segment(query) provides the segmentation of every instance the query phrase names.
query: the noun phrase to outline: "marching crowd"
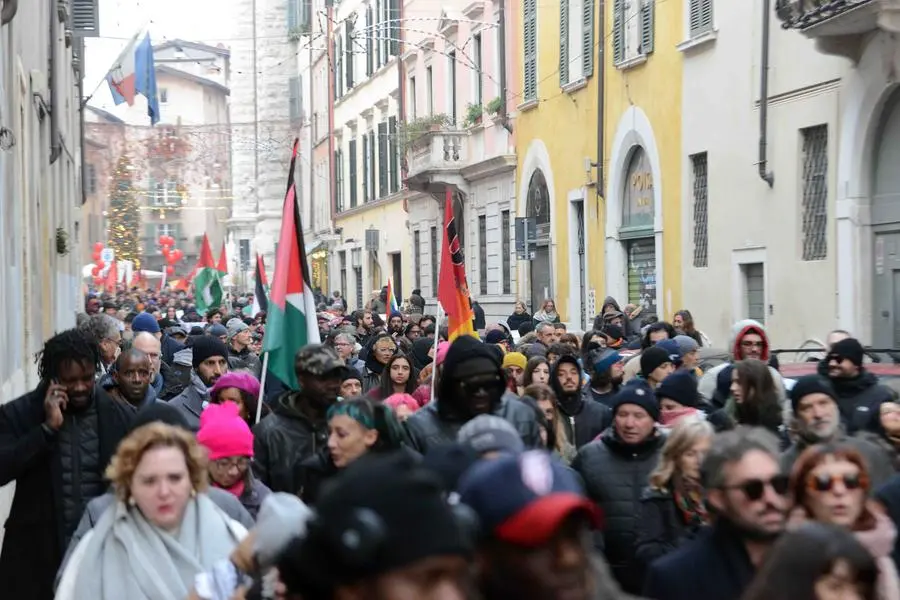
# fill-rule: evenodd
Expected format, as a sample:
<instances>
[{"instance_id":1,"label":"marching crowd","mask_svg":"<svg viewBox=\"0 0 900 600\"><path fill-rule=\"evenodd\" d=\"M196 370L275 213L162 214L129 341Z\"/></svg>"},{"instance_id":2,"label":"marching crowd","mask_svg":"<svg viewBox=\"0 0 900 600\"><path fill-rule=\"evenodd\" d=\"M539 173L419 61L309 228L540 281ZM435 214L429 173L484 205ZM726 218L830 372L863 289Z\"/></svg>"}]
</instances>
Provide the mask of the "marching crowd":
<instances>
[{"instance_id":1,"label":"marching crowd","mask_svg":"<svg viewBox=\"0 0 900 600\"><path fill-rule=\"evenodd\" d=\"M476 335L453 338L415 290L399 311L390 312L386 289L375 293L367 306L351 313L340 294L316 295L321 342L300 348L295 357L296 388L264 375L260 353L267 315L251 313L252 297L235 297L225 306L198 314L188 294L137 290L87 298L76 327L47 339L38 364L40 383L33 391L0 405L0 485L16 482L0 555L2 597L63 600L287 598L309 600L615 599L690 600L900 600L898 527L900 516L900 402L896 392L867 370L867 350L849 332L833 331L811 375L783 378L764 325L747 319L736 323L721 360L708 360L713 344L684 309L668 322L607 297L589 332L569 331L548 299L532 315L523 301L506 320L488 324L476 301L472 305Z\"/></svg>"}]
</instances>

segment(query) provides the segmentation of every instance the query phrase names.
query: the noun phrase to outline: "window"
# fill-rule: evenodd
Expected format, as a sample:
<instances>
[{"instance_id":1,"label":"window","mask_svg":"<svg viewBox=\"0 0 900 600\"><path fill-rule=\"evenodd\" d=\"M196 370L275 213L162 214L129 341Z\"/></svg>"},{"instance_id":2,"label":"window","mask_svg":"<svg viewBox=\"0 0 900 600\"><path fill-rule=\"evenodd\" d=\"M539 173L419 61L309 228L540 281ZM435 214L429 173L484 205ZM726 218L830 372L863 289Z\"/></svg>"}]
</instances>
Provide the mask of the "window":
<instances>
[{"instance_id":1,"label":"window","mask_svg":"<svg viewBox=\"0 0 900 600\"><path fill-rule=\"evenodd\" d=\"M512 277L511 254L511 250L510 210L505 210L501 212L501 252L502 294L511 294L511 281Z\"/></svg>"},{"instance_id":2,"label":"window","mask_svg":"<svg viewBox=\"0 0 900 600\"><path fill-rule=\"evenodd\" d=\"M430 116L434 114L434 105L433 96L434 92L433 75L433 69L430 65L426 67L426 106L427 114Z\"/></svg>"},{"instance_id":3,"label":"window","mask_svg":"<svg viewBox=\"0 0 900 600\"><path fill-rule=\"evenodd\" d=\"M399 191L400 187L399 154L398 131L397 117L389 117L388 124L388 150L389 156L388 163L389 185L390 193L395 193Z\"/></svg>"},{"instance_id":4,"label":"window","mask_svg":"<svg viewBox=\"0 0 900 600\"><path fill-rule=\"evenodd\" d=\"M484 94L483 85L483 48L482 35L480 33L473 35L474 67L475 84L474 89L475 94L474 103L479 106L483 105Z\"/></svg>"},{"instance_id":5,"label":"window","mask_svg":"<svg viewBox=\"0 0 900 600\"><path fill-rule=\"evenodd\" d=\"M765 296L764 263L747 263L740 265L744 280L745 302L746 318L755 320L762 324L765 324Z\"/></svg>"},{"instance_id":6,"label":"window","mask_svg":"<svg viewBox=\"0 0 900 600\"><path fill-rule=\"evenodd\" d=\"M300 12L299 23L300 31L304 33L310 33L312 22L312 0L300 0Z\"/></svg>"},{"instance_id":7,"label":"window","mask_svg":"<svg viewBox=\"0 0 900 600\"><path fill-rule=\"evenodd\" d=\"M173 223L160 223L156 225L156 237L165 236L171 236L177 240L177 224Z\"/></svg>"},{"instance_id":8,"label":"window","mask_svg":"<svg viewBox=\"0 0 900 600\"><path fill-rule=\"evenodd\" d=\"M240 270L245 272L252 270L250 255L251 245L250 247L251 241L248 239L239 239L239 260Z\"/></svg>"},{"instance_id":9,"label":"window","mask_svg":"<svg viewBox=\"0 0 900 600\"><path fill-rule=\"evenodd\" d=\"M96 166L92 164L87 164L85 174L84 173L85 190L87 194L95 194L97 191L97 177Z\"/></svg>"},{"instance_id":10,"label":"window","mask_svg":"<svg viewBox=\"0 0 900 600\"><path fill-rule=\"evenodd\" d=\"M388 16L389 20L389 54L392 56L399 56L400 25L400 12L399 8L401 0L389 0L389 12Z\"/></svg>"},{"instance_id":11,"label":"window","mask_svg":"<svg viewBox=\"0 0 900 600\"><path fill-rule=\"evenodd\" d=\"M340 283L340 290L342 298L347 299L347 268L346 251L339 251L338 255L339 259Z\"/></svg>"},{"instance_id":12,"label":"window","mask_svg":"<svg viewBox=\"0 0 900 600\"><path fill-rule=\"evenodd\" d=\"M369 192L369 200L375 200L377 196L376 195L376 152L375 131L373 130L368 132L368 141L369 161L368 165L369 169L369 179L370 183Z\"/></svg>"},{"instance_id":13,"label":"window","mask_svg":"<svg viewBox=\"0 0 900 600\"><path fill-rule=\"evenodd\" d=\"M351 139L348 144L349 190L349 207L353 208L357 206L357 143L356 139Z\"/></svg>"},{"instance_id":14,"label":"window","mask_svg":"<svg viewBox=\"0 0 900 600\"><path fill-rule=\"evenodd\" d=\"M344 177L343 158L341 149L336 149L334 153L335 187L335 209L338 213L344 210L344 189L343 191Z\"/></svg>"},{"instance_id":15,"label":"window","mask_svg":"<svg viewBox=\"0 0 900 600\"><path fill-rule=\"evenodd\" d=\"M345 42L344 67L346 78L346 88L349 92L354 86L354 72L353 68L354 62L354 47L353 49L354 39L353 24L356 20L347 20L345 23Z\"/></svg>"},{"instance_id":16,"label":"window","mask_svg":"<svg viewBox=\"0 0 900 600\"><path fill-rule=\"evenodd\" d=\"M287 19L286 17L288 31L289 33L298 29L300 24L300 11L299 0L288 0L286 8L287 14Z\"/></svg>"},{"instance_id":17,"label":"window","mask_svg":"<svg viewBox=\"0 0 900 600\"><path fill-rule=\"evenodd\" d=\"M159 100L161 104L164 104L168 102L168 92L167 88L160 88L159 91Z\"/></svg>"},{"instance_id":18,"label":"window","mask_svg":"<svg viewBox=\"0 0 900 600\"><path fill-rule=\"evenodd\" d=\"M421 282L421 246L420 231L416 229L413 233L413 260L414 274L413 272L414 282L413 284L416 289L420 288Z\"/></svg>"},{"instance_id":19,"label":"window","mask_svg":"<svg viewBox=\"0 0 900 600\"><path fill-rule=\"evenodd\" d=\"M655 0L614 0L613 15L613 51L614 63L618 66L626 66L652 53L654 48L654 42Z\"/></svg>"},{"instance_id":20,"label":"window","mask_svg":"<svg viewBox=\"0 0 900 600\"><path fill-rule=\"evenodd\" d=\"M478 231L479 253L479 292L482 296L487 295L488 286L487 259L487 241L486 218L485 214L478 217Z\"/></svg>"},{"instance_id":21,"label":"window","mask_svg":"<svg viewBox=\"0 0 900 600\"><path fill-rule=\"evenodd\" d=\"M377 128L378 136L377 148L378 152L378 197L381 198L389 195L388 166L388 143L387 124L383 122L378 124Z\"/></svg>"},{"instance_id":22,"label":"window","mask_svg":"<svg viewBox=\"0 0 900 600\"><path fill-rule=\"evenodd\" d=\"M560 9L560 56L559 63L560 85L565 86L570 83L575 83L593 75L594 35L594 0L561 0Z\"/></svg>"},{"instance_id":23,"label":"window","mask_svg":"<svg viewBox=\"0 0 900 600\"><path fill-rule=\"evenodd\" d=\"M457 58L456 51L452 51L448 53L448 75L449 83L448 87L450 96L451 116L452 123L457 123L457 100L456 96L457 88L456 82L457 68Z\"/></svg>"},{"instance_id":24,"label":"window","mask_svg":"<svg viewBox=\"0 0 900 600\"><path fill-rule=\"evenodd\" d=\"M689 25L690 29L689 34L692 39L704 33L711 31L713 27L713 0L689 0Z\"/></svg>"},{"instance_id":25,"label":"window","mask_svg":"<svg viewBox=\"0 0 900 600\"><path fill-rule=\"evenodd\" d=\"M296 123L302 121L302 101L301 80L299 76L289 77L289 117L292 123Z\"/></svg>"},{"instance_id":26,"label":"window","mask_svg":"<svg viewBox=\"0 0 900 600\"><path fill-rule=\"evenodd\" d=\"M416 78L413 76L409 78L409 103L410 111L409 116L412 120L417 118L417 99Z\"/></svg>"},{"instance_id":27,"label":"window","mask_svg":"<svg viewBox=\"0 0 900 600\"><path fill-rule=\"evenodd\" d=\"M827 257L827 187L828 165L828 134L827 125L819 125L801 130L802 140L803 189L802 208L802 234L803 238L802 257L804 261L822 260Z\"/></svg>"},{"instance_id":28,"label":"window","mask_svg":"<svg viewBox=\"0 0 900 600\"><path fill-rule=\"evenodd\" d=\"M708 165L707 152L691 155L693 183L692 187L693 203L693 267L698 268L708 267Z\"/></svg>"},{"instance_id":29,"label":"window","mask_svg":"<svg viewBox=\"0 0 900 600\"><path fill-rule=\"evenodd\" d=\"M430 227L430 234L431 266L431 279L432 295L437 298L438 284L438 267L441 251L438 245L437 227Z\"/></svg>"},{"instance_id":30,"label":"window","mask_svg":"<svg viewBox=\"0 0 900 600\"><path fill-rule=\"evenodd\" d=\"M334 71L335 93L335 98L341 98L344 93L344 86L343 43L342 39L339 35L335 36L333 52L334 57Z\"/></svg>"},{"instance_id":31,"label":"window","mask_svg":"<svg viewBox=\"0 0 900 600\"><path fill-rule=\"evenodd\" d=\"M537 100L537 33L536 26L537 0L523 0L523 21L524 29L523 38L524 62L523 85L523 101L527 102Z\"/></svg>"},{"instance_id":32,"label":"window","mask_svg":"<svg viewBox=\"0 0 900 600\"><path fill-rule=\"evenodd\" d=\"M369 150L369 138L367 134L363 133L362 136L362 155L363 159L362 176L362 199L364 203L370 201L371 182L369 178L370 171L369 166L370 157Z\"/></svg>"},{"instance_id":33,"label":"window","mask_svg":"<svg viewBox=\"0 0 900 600\"><path fill-rule=\"evenodd\" d=\"M369 78L374 72L374 41L375 37L374 24L374 15L372 6L370 5L366 12L366 74Z\"/></svg>"}]
</instances>

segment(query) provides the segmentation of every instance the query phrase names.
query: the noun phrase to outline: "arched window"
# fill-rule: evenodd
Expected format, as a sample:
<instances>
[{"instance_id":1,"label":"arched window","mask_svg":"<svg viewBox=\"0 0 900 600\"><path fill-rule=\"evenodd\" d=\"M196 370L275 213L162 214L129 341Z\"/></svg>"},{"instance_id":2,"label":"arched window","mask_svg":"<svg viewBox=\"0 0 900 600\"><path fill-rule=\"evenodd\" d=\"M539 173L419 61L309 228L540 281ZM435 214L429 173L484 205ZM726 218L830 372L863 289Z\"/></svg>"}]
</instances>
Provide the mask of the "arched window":
<instances>
[{"instance_id":1,"label":"arched window","mask_svg":"<svg viewBox=\"0 0 900 600\"><path fill-rule=\"evenodd\" d=\"M529 183L526 208L526 216L535 218L538 240L549 240L550 234L550 203L548 186L543 172L539 169L534 171Z\"/></svg>"}]
</instances>

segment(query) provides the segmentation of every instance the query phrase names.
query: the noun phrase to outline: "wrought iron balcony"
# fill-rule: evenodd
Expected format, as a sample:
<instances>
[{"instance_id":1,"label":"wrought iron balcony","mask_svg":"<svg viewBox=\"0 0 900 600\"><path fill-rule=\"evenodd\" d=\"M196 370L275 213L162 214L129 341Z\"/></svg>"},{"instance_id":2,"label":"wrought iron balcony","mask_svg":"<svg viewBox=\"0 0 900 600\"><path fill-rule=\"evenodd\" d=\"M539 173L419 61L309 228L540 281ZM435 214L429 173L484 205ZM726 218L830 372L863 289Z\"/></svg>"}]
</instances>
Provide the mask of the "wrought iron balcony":
<instances>
[{"instance_id":1,"label":"wrought iron balcony","mask_svg":"<svg viewBox=\"0 0 900 600\"><path fill-rule=\"evenodd\" d=\"M900 0L779 0L776 4L776 12L784 27L801 30L810 37L859 35L878 29L895 32L900 28Z\"/></svg>"},{"instance_id":2,"label":"wrought iron balcony","mask_svg":"<svg viewBox=\"0 0 900 600\"><path fill-rule=\"evenodd\" d=\"M468 165L468 150L469 132L442 128L438 130L425 132L415 139L410 141L407 148L407 182L410 188L423 190L432 186L432 184L458 185L463 183L461 169Z\"/></svg>"}]
</instances>

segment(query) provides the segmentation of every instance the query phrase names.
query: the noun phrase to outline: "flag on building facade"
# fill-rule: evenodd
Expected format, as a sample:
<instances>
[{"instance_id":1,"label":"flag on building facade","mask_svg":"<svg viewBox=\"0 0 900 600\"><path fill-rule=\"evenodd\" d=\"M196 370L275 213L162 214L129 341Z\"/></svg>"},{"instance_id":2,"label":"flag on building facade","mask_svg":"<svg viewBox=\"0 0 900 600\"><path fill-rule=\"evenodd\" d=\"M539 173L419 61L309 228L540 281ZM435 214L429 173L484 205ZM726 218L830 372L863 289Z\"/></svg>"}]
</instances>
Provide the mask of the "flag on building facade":
<instances>
[{"instance_id":1,"label":"flag on building facade","mask_svg":"<svg viewBox=\"0 0 900 600\"><path fill-rule=\"evenodd\" d=\"M221 306L224 293L220 278L221 276L216 267L207 235L204 234L202 243L201 254L196 267L196 274L193 280L195 303L198 311L202 314L212 308L217 308Z\"/></svg>"},{"instance_id":2,"label":"flag on building facade","mask_svg":"<svg viewBox=\"0 0 900 600\"><path fill-rule=\"evenodd\" d=\"M264 264L263 257L257 254L255 272L255 281L254 296L251 316L255 316L264 310L268 314L268 301L269 287Z\"/></svg>"},{"instance_id":3,"label":"flag on building facade","mask_svg":"<svg viewBox=\"0 0 900 600\"><path fill-rule=\"evenodd\" d=\"M399 306L396 299L395 294L392 277L389 277L387 285L386 308L386 312L385 321L386 323L390 321L390 315L395 312L400 312Z\"/></svg>"},{"instance_id":4,"label":"flag on building facade","mask_svg":"<svg viewBox=\"0 0 900 600\"><path fill-rule=\"evenodd\" d=\"M276 254L276 259L262 350L268 353L268 372L293 390L298 388L294 366L295 353L306 344L320 343L315 301L311 284L309 266L306 255L299 208L297 201L294 176L299 140L295 139L289 168L287 189L284 203L281 229Z\"/></svg>"},{"instance_id":5,"label":"flag on building facade","mask_svg":"<svg viewBox=\"0 0 900 600\"><path fill-rule=\"evenodd\" d=\"M476 335L473 326L474 313L471 305L466 275L463 251L458 237L452 205L452 192L448 187L445 199L444 226L439 273L438 292L438 300L448 318L449 342L461 335Z\"/></svg>"},{"instance_id":6,"label":"flag on building facade","mask_svg":"<svg viewBox=\"0 0 900 600\"><path fill-rule=\"evenodd\" d=\"M148 114L154 126L160 119L160 111L152 43L149 33L139 33L131 39L110 70L106 77L115 105L126 103L130 106L134 104L134 99L137 94L143 95L147 100L148 108Z\"/></svg>"},{"instance_id":7,"label":"flag on building facade","mask_svg":"<svg viewBox=\"0 0 900 600\"><path fill-rule=\"evenodd\" d=\"M228 273L228 267L225 242L223 239L222 247L217 267L217 270L224 275Z\"/></svg>"}]
</instances>

